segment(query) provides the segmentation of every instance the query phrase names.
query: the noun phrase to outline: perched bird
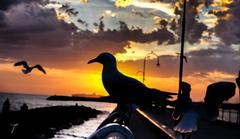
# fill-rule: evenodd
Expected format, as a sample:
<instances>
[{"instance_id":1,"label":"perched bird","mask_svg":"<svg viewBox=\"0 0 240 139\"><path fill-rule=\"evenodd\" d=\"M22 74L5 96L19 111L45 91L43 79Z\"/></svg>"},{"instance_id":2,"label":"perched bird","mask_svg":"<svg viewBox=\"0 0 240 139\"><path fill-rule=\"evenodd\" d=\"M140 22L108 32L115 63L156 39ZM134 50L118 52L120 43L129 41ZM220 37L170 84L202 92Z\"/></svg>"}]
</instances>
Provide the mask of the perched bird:
<instances>
[{"instance_id":1,"label":"perched bird","mask_svg":"<svg viewBox=\"0 0 240 139\"><path fill-rule=\"evenodd\" d=\"M203 119L211 121L215 121L219 114L218 107L225 101L229 99L234 96L235 92L236 85L234 83L230 82L217 82L212 84L211 84L207 87L207 91L204 99L204 103L195 103L187 102L186 104L185 100L189 99L190 97L186 99L182 99L180 95L178 102L175 107L177 107L175 109L179 115L179 116L174 115L176 119L176 117L182 117L180 118L178 123L174 128L174 130L179 132L182 133L190 133L197 130L197 122L199 119ZM186 92L190 92L190 90L186 90ZM182 93L183 96L186 93ZM183 87L184 89L184 85L182 85Z\"/></svg>"},{"instance_id":2,"label":"perched bird","mask_svg":"<svg viewBox=\"0 0 240 139\"><path fill-rule=\"evenodd\" d=\"M41 65L38 65L38 64L34 66L30 67L27 63L26 61L20 61L16 63L15 62L14 66L22 66L25 68L21 70L23 71L22 72L25 74L26 74L30 73L34 68L38 68L37 69L45 74L46 74L46 72Z\"/></svg>"},{"instance_id":3,"label":"perched bird","mask_svg":"<svg viewBox=\"0 0 240 139\"><path fill-rule=\"evenodd\" d=\"M100 63L103 65L102 76L102 80L104 87L108 93L117 103L126 104L136 104L140 105L149 104L153 101L156 100L166 100L173 97L170 95L175 95L177 94L162 91L155 89L149 88L139 81L133 78L127 76L123 74L118 70L117 66L116 59L112 54L105 52L97 56L96 58L89 61L88 64L96 62Z\"/></svg>"}]
</instances>

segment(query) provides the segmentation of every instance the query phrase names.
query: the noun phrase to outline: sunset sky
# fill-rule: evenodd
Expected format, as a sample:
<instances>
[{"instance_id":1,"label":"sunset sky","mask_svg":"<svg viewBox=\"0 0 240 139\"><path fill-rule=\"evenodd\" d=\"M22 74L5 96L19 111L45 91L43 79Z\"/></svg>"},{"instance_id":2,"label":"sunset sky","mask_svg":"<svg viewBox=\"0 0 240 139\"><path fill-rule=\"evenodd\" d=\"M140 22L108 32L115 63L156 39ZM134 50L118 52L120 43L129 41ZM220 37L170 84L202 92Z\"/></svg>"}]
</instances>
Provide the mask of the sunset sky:
<instances>
[{"instance_id":1,"label":"sunset sky","mask_svg":"<svg viewBox=\"0 0 240 139\"><path fill-rule=\"evenodd\" d=\"M104 89L101 80L101 74L102 66L98 64L87 65L88 60L94 58L100 53L105 51L113 53L117 57L119 70L125 74L142 81L142 74L138 71L142 71L144 57L153 50L160 58L160 67L156 67L156 56L152 55L147 60L145 84L150 87L173 92L177 92L178 88L179 56L180 49L181 15L181 0L36 0L0 0L0 7L0 92L8 92L52 95L56 94L61 95L69 95L79 93L103 95L108 95ZM191 97L196 101L202 101L208 84L220 81L230 81L234 83L240 69L240 3L236 0L189 0L187 8L187 14L185 44L185 54L188 59L188 63L184 63L184 71L183 80L191 83L192 87ZM23 75L20 67L14 67L13 64L21 60L27 60L31 65L40 64L47 70L46 76L35 69L31 74ZM238 103L238 89L236 89L236 96L230 101Z\"/></svg>"}]
</instances>

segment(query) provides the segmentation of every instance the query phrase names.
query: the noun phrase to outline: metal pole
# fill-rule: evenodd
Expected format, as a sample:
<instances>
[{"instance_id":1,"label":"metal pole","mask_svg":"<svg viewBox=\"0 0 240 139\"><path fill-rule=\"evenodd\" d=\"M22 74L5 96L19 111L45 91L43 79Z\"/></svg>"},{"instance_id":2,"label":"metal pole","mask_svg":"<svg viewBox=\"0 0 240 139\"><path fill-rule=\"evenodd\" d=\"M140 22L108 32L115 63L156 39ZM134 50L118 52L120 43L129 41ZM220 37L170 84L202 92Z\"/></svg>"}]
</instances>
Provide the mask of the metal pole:
<instances>
[{"instance_id":1,"label":"metal pole","mask_svg":"<svg viewBox=\"0 0 240 139\"><path fill-rule=\"evenodd\" d=\"M184 0L183 3L183 7L182 20L182 24L181 39L181 46L180 59L180 63L179 78L179 83L178 98L181 94L182 86L181 87L182 82L183 68L183 64L184 52L184 48L185 34L185 30L186 14L186 0Z\"/></svg>"},{"instance_id":2,"label":"metal pole","mask_svg":"<svg viewBox=\"0 0 240 139\"><path fill-rule=\"evenodd\" d=\"M160 66L159 57L157 54L152 51L151 52L146 54L144 58L143 65L143 77L142 81L144 84L145 80L146 66L146 61L149 55L151 55L151 54L157 57L157 64L155 65Z\"/></svg>"}]
</instances>

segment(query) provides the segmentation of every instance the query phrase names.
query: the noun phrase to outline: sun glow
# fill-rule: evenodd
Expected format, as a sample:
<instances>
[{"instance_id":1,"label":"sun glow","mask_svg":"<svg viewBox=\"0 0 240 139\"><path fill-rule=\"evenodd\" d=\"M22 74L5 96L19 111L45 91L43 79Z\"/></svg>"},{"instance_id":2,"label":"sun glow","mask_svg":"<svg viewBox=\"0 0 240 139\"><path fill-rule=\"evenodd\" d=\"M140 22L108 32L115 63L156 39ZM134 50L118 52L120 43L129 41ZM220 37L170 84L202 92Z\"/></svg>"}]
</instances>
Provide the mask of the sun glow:
<instances>
[{"instance_id":1,"label":"sun glow","mask_svg":"<svg viewBox=\"0 0 240 139\"><path fill-rule=\"evenodd\" d=\"M30 74L26 74L26 75L21 72L22 67L15 67L14 68L13 63L8 63L4 64L0 64L1 68L0 71L0 75L2 78L2 82L1 87L2 91L23 92L29 93L33 93L33 92L51 95L55 94L66 95L71 95L74 93L86 93L100 95L104 96L107 95L107 94L102 84L101 77L101 73L98 71L90 72L86 71L66 70L50 68L45 67L47 74L45 75L40 72L37 71L39 70L33 70ZM14 90L10 87L8 82L10 82L15 85L14 86ZM4 90L4 88L10 88L10 90Z\"/></svg>"},{"instance_id":2,"label":"sun glow","mask_svg":"<svg viewBox=\"0 0 240 139\"><path fill-rule=\"evenodd\" d=\"M57 10L56 11L56 16L58 20L62 20L68 23L70 22L70 17L67 13L61 12Z\"/></svg>"},{"instance_id":3,"label":"sun glow","mask_svg":"<svg viewBox=\"0 0 240 139\"><path fill-rule=\"evenodd\" d=\"M116 0L115 2L115 6L118 8L124 8L132 4L133 0Z\"/></svg>"}]
</instances>

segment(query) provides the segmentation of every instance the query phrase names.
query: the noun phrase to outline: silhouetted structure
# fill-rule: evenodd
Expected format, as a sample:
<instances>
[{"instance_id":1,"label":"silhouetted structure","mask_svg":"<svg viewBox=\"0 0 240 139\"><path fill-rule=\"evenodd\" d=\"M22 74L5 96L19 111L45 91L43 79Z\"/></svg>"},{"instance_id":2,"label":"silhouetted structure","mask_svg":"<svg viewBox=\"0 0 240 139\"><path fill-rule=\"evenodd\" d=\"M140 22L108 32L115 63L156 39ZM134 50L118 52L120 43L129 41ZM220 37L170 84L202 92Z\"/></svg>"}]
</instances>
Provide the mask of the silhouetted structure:
<instances>
[{"instance_id":1,"label":"silhouetted structure","mask_svg":"<svg viewBox=\"0 0 240 139\"><path fill-rule=\"evenodd\" d=\"M94 59L90 60L88 64L96 62L101 63L103 66L102 75L102 79L104 87L111 97L114 99L118 106L117 107L117 111L123 109L127 106L131 109L132 109L131 104L136 104L140 106L144 106L151 105L152 101L156 100L157 101L161 100L162 101L168 101L168 99L173 97L170 95L175 95L177 94L161 91L159 90L146 87L144 84L133 78L127 76L118 71L115 57L112 54L105 52L103 53L102 53Z\"/></svg>"},{"instance_id":2,"label":"silhouetted structure","mask_svg":"<svg viewBox=\"0 0 240 139\"><path fill-rule=\"evenodd\" d=\"M239 89L238 92L239 90L238 94L239 92L239 105L237 119L237 121L240 125L240 72L239 70L238 77L236 78L236 82Z\"/></svg>"},{"instance_id":3,"label":"silhouetted structure","mask_svg":"<svg viewBox=\"0 0 240 139\"><path fill-rule=\"evenodd\" d=\"M25 103L21 106L20 111L24 112L28 111L28 107L26 103Z\"/></svg>"},{"instance_id":4,"label":"silhouetted structure","mask_svg":"<svg viewBox=\"0 0 240 139\"><path fill-rule=\"evenodd\" d=\"M60 106L44 107L40 108L30 109L27 111L23 112L22 110L20 111L12 111L7 114L1 114L0 112L0 134L1 132L0 138L3 139L42 139L53 138L55 133L62 129L70 128L73 125L78 125L82 124L90 118L94 118L99 114L102 112L89 107L81 106L77 107L73 105L74 106Z\"/></svg>"},{"instance_id":5,"label":"silhouetted structure","mask_svg":"<svg viewBox=\"0 0 240 139\"><path fill-rule=\"evenodd\" d=\"M236 87L234 83L230 82L219 82L211 84L207 87L207 91L204 99L204 103L196 104L195 105L191 104L189 106L189 102L184 102L182 101L188 99L182 99L186 97L188 98L188 93L183 92L179 98L180 99L178 105L176 105L176 110L182 110L179 112L183 115L180 121L174 128L174 130L179 132L182 133L190 133L197 130L197 123L198 119L205 119L210 121L214 121L218 117L219 113L218 109L223 102L229 99L234 96ZM188 85L182 85L184 90L184 87L186 87L186 92L190 91ZM178 107L183 107L181 108L177 108Z\"/></svg>"},{"instance_id":6,"label":"silhouetted structure","mask_svg":"<svg viewBox=\"0 0 240 139\"><path fill-rule=\"evenodd\" d=\"M177 120L179 119L184 112L188 111L190 106L191 106L192 102L191 97L190 99L191 86L190 84L186 82L182 82L182 92L180 96L179 96L177 101L176 102L175 110L174 110L173 114L173 118Z\"/></svg>"},{"instance_id":7,"label":"silhouetted structure","mask_svg":"<svg viewBox=\"0 0 240 139\"><path fill-rule=\"evenodd\" d=\"M30 73L34 68L38 68L37 69L45 74L46 74L46 72L41 65L38 64L34 66L30 67L27 63L26 61L21 61L16 63L15 62L14 66L22 66L25 68L21 70L23 71L22 72L25 74L26 74Z\"/></svg>"},{"instance_id":8,"label":"silhouetted structure","mask_svg":"<svg viewBox=\"0 0 240 139\"><path fill-rule=\"evenodd\" d=\"M240 88L240 70L237 78L236 77L236 82L238 86L239 90Z\"/></svg>"},{"instance_id":9,"label":"silhouetted structure","mask_svg":"<svg viewBox=\"0 0 240 139\"><path fill-rule=\"evenodd\" d=\"M182 88L182 92L180 96L178 98L176 102L175 109L173 113L173 119L175 120L175 124L178 124L182 118L184 113L188 111L189 111L190 107L191 109L192 101L190 97L191 87L191 85L190 84L186 82L182 82L181 84ZM182 133L183 138L185 139L189 139L191 136L191 132L186 132L188 133Z\"/></svg>"},{"instance_id":10,"label":"silhouetted structure","mask_svg":"<svg viewBox=\"0 0 240 139\"><path fill-rule=\"evenodd\" d=\"M10 103L8 97L3 104L2 111L2 113L8 113L10 110Z\"/></svg>"}]
</instances>

